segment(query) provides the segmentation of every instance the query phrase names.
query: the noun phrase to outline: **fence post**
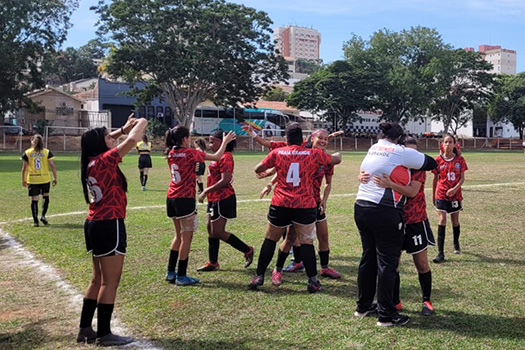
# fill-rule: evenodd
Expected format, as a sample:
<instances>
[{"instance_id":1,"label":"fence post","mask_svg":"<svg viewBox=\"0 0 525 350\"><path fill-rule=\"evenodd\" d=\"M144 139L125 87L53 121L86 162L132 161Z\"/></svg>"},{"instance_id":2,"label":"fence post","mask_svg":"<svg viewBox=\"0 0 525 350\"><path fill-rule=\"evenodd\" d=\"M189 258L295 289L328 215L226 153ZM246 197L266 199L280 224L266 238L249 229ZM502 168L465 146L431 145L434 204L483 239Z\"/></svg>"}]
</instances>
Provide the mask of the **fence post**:
<instances>
[{"instance_id":1,"label":"fence post","mask_svg":"<svg viewBox=\"0 0 525 350\"><path fill-rule=\"evenodd\" d=\"M425 138L426 144L426 150L428 150L428 138Z\"/></svg>"},{"instance_id":2,"label":"fence post","mask_svg":"<svg viewBox=\"0 0 525 350\"><path fill-rule=\"evenodd\" d=\"M476 148L476 137L474 137L474 151Z\"/></svg>"},{"instance_id":3,"label":"fence post","mask_svg":"<svg viewBox=\"0 0 525 350\"><path fill-rule=\"evenodd\" d=\"M500 147L500 140L498 136L497 141L497 149L501 148Z\"/></svg>"},{"instance_id":4,"label":"fence post","mask_svg":"<svg viewBox=\"0 0 525 350\"><path fill-rule=\"evenodd\" d=\"M512 140L513 139L509 138L509 149L512 150Z\"/></svg>"},{"instance_id":5,"label":"fence post","mask_svg":"<svg viewBox=\"0 0 525 350\"><path fill-rule=\"evenodd\" d=\"M357 152L357 137L354 136L355 149Z\"/></svg>"}]
</instances>

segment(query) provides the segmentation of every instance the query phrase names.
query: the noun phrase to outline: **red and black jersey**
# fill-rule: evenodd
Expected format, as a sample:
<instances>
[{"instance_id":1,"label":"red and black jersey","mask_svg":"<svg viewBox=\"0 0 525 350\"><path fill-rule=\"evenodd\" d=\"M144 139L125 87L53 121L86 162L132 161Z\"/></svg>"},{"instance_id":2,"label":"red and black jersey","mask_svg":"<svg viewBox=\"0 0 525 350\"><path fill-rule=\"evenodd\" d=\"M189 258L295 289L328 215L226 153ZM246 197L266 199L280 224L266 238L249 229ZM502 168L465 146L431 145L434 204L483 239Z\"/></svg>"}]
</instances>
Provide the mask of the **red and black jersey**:
<instances>
[{"instance_id":1,"label":"red and black jersey","mask_svg":"<svg viewBox=\"0 0 525 350\"><path fill-rule=\"evenodd\" d=\"M331 164L327 165L322 164L324 165L319 166L318 170L316 171L312 180L313 182L314 198L318 204L321 200L321 194L320 196L322 182L324 177L333 175L334 171L334 165Z\"/></svg>"},{"instance_id":2,"label":"red and black jersey","mask_svg":"<svg viewBox=\"0 0 525 350\"><path fill-rule=\"evenodd\" d=\"M406 224L417 223L423 221L427 219L426 204L425 197L424 188L426 177L426 171L411 170L411 181L416 181L421 183L421 187L415 197L409 198L404 206L404 212L403 219Z\"/></svg>"},{"instance_id":3,"label":"red and black jersey","mask_svg":"<svg viewBox=\"0 0 525 350\"><path fill-rule=\"evenodd\" d=\"M221 174L226 172L232 174L232 178L230 183L225 187L217 191L213 191L208 193L208 202L214 202L222 200L227 198L236 193L235 192L232 185L233 181L234 163L233 157L231 152L225 152L217 163L214 161L210 163L208 167L207 182L207 188L217 183L221 180Z\"/></svg>"},{"instance_id":4,"label":"red and black jersey","mask_svg":"<svg viewBox=\"0 0 525 350\"><path fill-rule=\"evenodd\" d=\"M469 169L464 159L461 155L456 155L453 159L447 160L440 155L435 158L438 165L436 169L431 171L438 176L438 180L435 197L436 199L441 200L453 201L462 200L462 193L461 188L451 197L446 195L447 190L455 186L459 181L463 172Z\"/></svg>"},{"instance_id":5,"label":"red and black jersey","mask_svg":"<svg viewBox=\"0 0 525 350\"><path fill-rule=\"evenodd\" d=\"M287 147L288 145L288 143L284 141L271 141L269 149L271 151L278 148ZM306 146L307 142L308 141L303 141L302 145L300 146L304 147Z\"/></svg>"},{"instance_id":6,"label":"red and black jersey","mask_svg":"<svg viewBox=\"0 0 525 350\"><path fill-rule=\"evenodd\" d=\"M267 155L262 162L266 168L270 168L275 167L277 171L277 182L271 202L271 205L290 208L316 208L316 201L314 197L313 179L320 166L327 166L331 159L330 155L319 149L307 149L301 146L293 145L273 150Z\"/></svg>"},{"instance_id":7,"label":"red and black jersey","mask_svg":"<svg viewBox=\"0 0 525 350\"><path fill-rule=\"evenodd\" d=\"M125 218L127 201L126 194L122 186L122 178L118 176L117 167L122 160L116 147L95 157L90 158L87 168L87 184L92 197L92 201L89 207L88 220L107 220Z\"/></svg>"},{"instance_id":8,"label":"red and black jersey","mask_svg":"<svg viewBox=\"0 0 525 350\"><path fill-rule=\"evenodd\" d=\"M191 148L180 147L171 150L167 156L167 160L171 175L171 179L168 190L167 197L170 198L195 198L196 193L195 186L196 176L195 169L197 164L205 161L205 153L201 151Z\"/></svg>"}]
</instances>

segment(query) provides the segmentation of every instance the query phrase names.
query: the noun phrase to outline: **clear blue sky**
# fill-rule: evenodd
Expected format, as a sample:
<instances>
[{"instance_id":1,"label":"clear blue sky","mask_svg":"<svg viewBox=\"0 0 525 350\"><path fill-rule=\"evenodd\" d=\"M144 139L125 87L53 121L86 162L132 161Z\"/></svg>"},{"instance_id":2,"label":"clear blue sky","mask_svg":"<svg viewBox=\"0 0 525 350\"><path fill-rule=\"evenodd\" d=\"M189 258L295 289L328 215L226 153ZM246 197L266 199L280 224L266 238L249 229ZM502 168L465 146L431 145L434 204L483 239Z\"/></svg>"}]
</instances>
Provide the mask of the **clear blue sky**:
<instances>
[{"instance_id":1,"label":"clear blue sky","mask_svg":"<svg viewBox=\"0 0 525 350\"><path fill-rule=\"evenodd\" d=\"M321 57L326 64L343 57L342 45L354 33L367 39L376 31L382 28L397 31L419 25L437 29L445 42L458 48L473 47L477 50L479 45L497 45L517 51L517 72L525 71L525 0L367 0L235 0L235 2L267 12L276 26L295 25L314 28L321 33ZM95 24L97 17L88 7L97 4L98 0L80 0L80 5L72 18L73 27L70 31L65 46L79 47L95 36Z\"/></svg>"}]
</instances>

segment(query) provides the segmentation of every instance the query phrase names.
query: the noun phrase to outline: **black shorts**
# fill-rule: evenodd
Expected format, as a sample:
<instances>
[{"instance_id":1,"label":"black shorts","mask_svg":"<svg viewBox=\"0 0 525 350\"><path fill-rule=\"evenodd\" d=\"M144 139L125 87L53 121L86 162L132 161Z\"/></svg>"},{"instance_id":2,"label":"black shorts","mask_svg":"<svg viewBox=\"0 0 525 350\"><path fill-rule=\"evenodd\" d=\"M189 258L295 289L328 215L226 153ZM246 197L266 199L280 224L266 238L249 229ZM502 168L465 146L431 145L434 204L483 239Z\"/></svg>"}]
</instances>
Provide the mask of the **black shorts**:
<instances>
[{"instance_id":1,"label":"black shorts","mask_svg":"<svg viewBox=\"0 0 525 350\"><path fill-rule=\"evenodd\" d=\"M148 154L140 154L139 157L138 164L138 168L141 169L148 168L152 168L152 163L151 156Z\"/></svg>"},{"instance_id":2,"label":"black shorts","mask_svg":"<svg viewBox=\"0 0 525 350\"><path fill-rule=\"evenodd\" d=\"M281 207L270 205L269 211L267 216L268 220L273 226L282 228L287 227L295 223L297 224L308 225L316 222L317 214L317 208L293 208Z\"/></svg>"},{"instance_id":3,"label":"black shorts","mask_svg":"<svg viewBox=\"0 0 525 350\"><path fill-rule=\"evenodd\" d=\"M436 200L436 207L438 211L446 212L446 213L450 214L461 211L462 209L462 201L457 201L439 200L440 199Z\"/></svg>"},{"instance_id":4,"label":"black shorts","mask_svg":"<svg viewBox=\"0 0 525 350\"><path fill-rule=\"evenodd\" d=\"M29 184L28 187L28 196L33 197L33 196L37 196L41 194L49 193L50 189L50 182L42 184Z\"/></svg>"},{"instance_id":5,"label":"black shorts","mask_svg":"<svg viewBox=\"0 0 525 350\"><path fill-rule=\"evenodd\" d=\"M204 162L199 162L196 167L196 175L199 176L200 176L204 175L206 166Z\"/></svg>"},{"instance_id":6,"label":"black shorts","mask_svg":"<svg viewBox=\"0 0 525 350\"><path fill-rule=\"evenodd\" d=\"M88 220L85 221L84 230L86 247L87 251L92 253L93 257L97 257L112 256L117 254L122 255L126 255L127 239L124 219L112 219L110 220L98 220L94 221Z\"/></svg>"},{"instance_id":7,"label":"black shorts","mask_svg":"<svg viewBox=\"0 0 525 350\"><path fill-rule=\"evenodd\" d=\"M232 219L236 218L236 197L237 196L233 195L223 200L212 202L208 202L207 210L207 214L209 215L212 222L217 220L221 217L225 219Z\"/></svg>"},{"instance_id":8,"label":"black shorts","mask_svg":"<svg viewBox=\"0 0 525 350\"><path fill-rule=\"evenodd\" d=\"M435 242L433 234L428 219L423 221L415 223L405 224L405 232L403 244L403 249L409 254L416 254L427 249L428 246L434 246Z\"/></svg>"},{"instance_id":9,"label":"black shorts","mask_svg":"<svg viewBox=\"0 0 525 350\"><path fill-rule=\"evenodd\" d=\"M175 218L177 219L186 217L197 213L196 199L192 198L167 198L166 200L167 216L170 218Z\"/></svg>"},{"instance_id":10,"label":"black shorts","mask_svg":"<svg viewBox=\"0 0 525 350\"><path fill-rule=\"evenodd\" d=\"M317 203L316 214L316 222L321 222L326 220L326 216L324 212L322 214L321 211L320 203L321 202Z\"/></svg>"}]
</instances>

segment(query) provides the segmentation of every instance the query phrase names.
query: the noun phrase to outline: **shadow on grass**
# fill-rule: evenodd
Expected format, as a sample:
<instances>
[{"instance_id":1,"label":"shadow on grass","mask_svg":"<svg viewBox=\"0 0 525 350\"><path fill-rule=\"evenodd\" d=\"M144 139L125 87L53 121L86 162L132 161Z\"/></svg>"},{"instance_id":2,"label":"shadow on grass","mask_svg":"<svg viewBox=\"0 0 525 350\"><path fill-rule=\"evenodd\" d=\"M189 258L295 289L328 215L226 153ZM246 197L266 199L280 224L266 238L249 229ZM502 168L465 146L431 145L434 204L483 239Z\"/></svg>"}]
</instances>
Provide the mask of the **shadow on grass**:
<instances>
[{"instance_id":1,"label":"shadow on grass","mask_svg":"<svg viewBox=\"0 0 525 350\"><path fill-rule=\"evenodd\" d=\"M435 315L431 317L414 317L408 325L411 328L421 328L427 332L435 330L444 330L457 333L469 337L474 337L500 339L519 340L525 339L525 329L523 325L525 321L525 317L504 317L492 315L474 315L456 311L442 310L437 310Z\"/></svg>"},{"instance_id":2,"label":"shadow on grass","mask_svg":"<svg viewBox=\"0 0 525 350\"><path fill-rule=\"evenodd\" d=\"M280 349L291 349L306 350L308 347L292 343L288 343L282 340L262 339L257 338L227 341L215 340L184 340L180 338L161 338L154 341L165 349L190 350L199 350L232 349L242 350L255 348Z\"/></svg>"},{"instance_id":3,"label":"shadow on grass","mask_svg":"<svg viewBox=\"0 0 525 350\"><path fill-rule=\"evenodd\" d=\"M44 229L46 230L58 228L63 229L83 230L84 229L84 225L83 224L73 223L68 223L58 224L50 223L49 225L41 226L37 229Z\"/></svg>"},{"instance_id":4,"label":"shadow on grass","mask_svg":"<svg viewBox=\"0 0 525 350\"><path fill-rule=\"evenodd\" d=\"M2 350L29 349L34 349L51 348L52 344L56 342L73 342L74 340L70 334L65 335L62 337L51 337L41 326L42 321L39 322L29 323L20 331L11 333L0 333L0 347Z\"/></svg>"},{"instance_id":5,"label":"shadow on grass","mask_svg":"<svg viewBox=\"0 0 525 350\"><path fill-rule=\"evenodd\" d=\"M470 262L477 263L482 262L496 264L507 264L512 265L525 266L525 260L516 260L504 258L492 258L492 257L476 253L466 252L462 252L463 255L467 255L470 256L475 257L479 260L463 260L463 262Z\"/></svg>"}]
</instances>

